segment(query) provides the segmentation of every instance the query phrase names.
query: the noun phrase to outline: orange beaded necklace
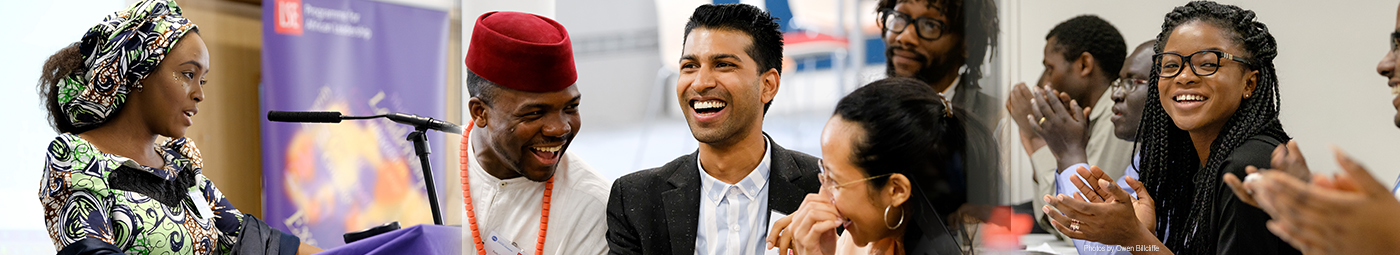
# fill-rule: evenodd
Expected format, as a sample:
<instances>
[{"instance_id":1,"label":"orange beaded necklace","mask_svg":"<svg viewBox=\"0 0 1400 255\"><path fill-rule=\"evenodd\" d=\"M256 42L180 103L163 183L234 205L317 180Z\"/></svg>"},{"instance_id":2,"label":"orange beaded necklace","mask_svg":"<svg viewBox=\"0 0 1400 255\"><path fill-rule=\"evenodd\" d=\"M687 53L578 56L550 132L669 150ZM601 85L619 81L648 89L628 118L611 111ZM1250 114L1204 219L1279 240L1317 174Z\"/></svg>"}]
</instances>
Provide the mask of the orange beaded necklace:
<instances>
[{"instance_id":1,"label":"orange beaded necklace","mask_svg":"<svg viewBox=\"0 0 1400 255\"><path fill-rule=\"evenodd\" d=\"M485 255L486 253L475 215L471 195L469 179L468 175L469 171L469 160L473 155L468 154L468 146L470 142L470 133L474 125L474 121L469 121L468 125L465 129L460 148L461 152L460 155L462 183L465 207L468 218L471 233L478 255ZM540 227L535 252L536 255L543 255L544 244L547 231L551 197L554 181L552 176L546 183L545 191L543 193L543 203L540 220Z\"/></svg>"}]
</instances>

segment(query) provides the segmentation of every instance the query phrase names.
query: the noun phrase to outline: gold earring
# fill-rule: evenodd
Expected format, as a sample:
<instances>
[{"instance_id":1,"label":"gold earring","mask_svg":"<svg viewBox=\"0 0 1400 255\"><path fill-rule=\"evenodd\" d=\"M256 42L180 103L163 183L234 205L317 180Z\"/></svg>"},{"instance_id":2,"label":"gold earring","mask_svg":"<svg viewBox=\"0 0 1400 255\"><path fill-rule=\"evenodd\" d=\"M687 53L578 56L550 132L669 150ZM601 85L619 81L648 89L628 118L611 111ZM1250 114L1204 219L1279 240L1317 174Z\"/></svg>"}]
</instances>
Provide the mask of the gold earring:
<instances>
[{"instance_id":1,"label":"gold earring","mask_svg":"<svg viewBox=\"0 0 1400 255\"><path fill-rule=\"evenodd\" d=\"M884 212L883 215L883 220L886 225L887 228L891 230L897 229L900 225L901 227L903 220L904 222L904 216L902 212L898 221L894 226L890 226L888 223L888 216L889 210L893 207L889 205L887 205L887 207Z\"/></svg>"}]
</instances>

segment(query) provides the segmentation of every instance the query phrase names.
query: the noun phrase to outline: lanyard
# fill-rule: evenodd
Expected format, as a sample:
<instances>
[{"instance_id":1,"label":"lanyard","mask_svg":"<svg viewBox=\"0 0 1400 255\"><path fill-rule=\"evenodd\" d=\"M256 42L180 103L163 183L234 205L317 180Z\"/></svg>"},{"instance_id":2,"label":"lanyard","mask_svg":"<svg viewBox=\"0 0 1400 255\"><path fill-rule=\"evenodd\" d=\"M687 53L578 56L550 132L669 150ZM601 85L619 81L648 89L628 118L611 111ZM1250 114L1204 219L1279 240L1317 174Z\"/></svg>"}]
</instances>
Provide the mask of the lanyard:
<instances>
[{"instance_id":1,"label":"lanyard","mask_svg":"<svg viewBox=\"0 0 1400 255\"><path fill-rule=\"evenodd\" d=\"M472 236L478 255L485 255L484 244L481 237L474 211L469 180L469 159L475 156L468 153L468 148L470 141L470 135L471 131L474 126L474 121L470 121L464 132L462 143L460 147L462 185L463 187L464 202ZM546 183L546 187L543 193L543 203L540 220L540 228L535 253L537 255L543 255L543 250L545 238L547 231L551 197L554 181L552 176Z\"/></svg>"}]
</instances>

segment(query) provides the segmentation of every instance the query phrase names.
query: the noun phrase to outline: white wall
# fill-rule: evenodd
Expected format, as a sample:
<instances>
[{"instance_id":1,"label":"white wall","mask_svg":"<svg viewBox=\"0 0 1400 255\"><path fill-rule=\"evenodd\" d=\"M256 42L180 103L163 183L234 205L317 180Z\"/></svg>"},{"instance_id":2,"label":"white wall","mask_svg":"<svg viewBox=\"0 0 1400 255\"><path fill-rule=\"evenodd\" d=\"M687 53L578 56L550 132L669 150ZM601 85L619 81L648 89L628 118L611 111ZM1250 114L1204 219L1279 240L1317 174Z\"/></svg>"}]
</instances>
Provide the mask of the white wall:
<instances>
[{"instance_id":1,"label":"white wall","mask_svg":"<svg viewBox=\"0 0 1400 255\"><path fill-rule=\"evenodd\" d=\"M37 196L43 168L45 148L56 135L46 122L47 112L43 107L36 87L43 63L54 52L80 39L87 29L101 21L104 16L124 7L123 0L58 0L54 1L7 1L0 4L0 9L19 10L0 17L0 23L26 25L0 26L0 34L10 35L0 42L0 76L7 93L0 93L0 109L4 109L5 124L0 126L0 160L6 164L0 170L0 204L6 207L0 211L0 254L31 254L52 252L53 247L48 241L43 220L43 211Z\"/></svg>"},{"instance_id":2,"label":"white wall","mask_svg":"<svg viewBox=\"0 0 1400 255\"><path fill-rule=\"evenodd\" d=\"M1369 168L1384 184L1393 185L1400 169L1400 132L1392 122L1395 112L1385 79L1376 74L1375 65L1388 51L1388 34L1394 30L1398 2L1377 0L1330 2L1291 0L1231 0L1221 2L1240 6L1256 12L1260 21L1266 24L1279 43L1279 57L1274 61L1280 77L1281 117L1285 129L1298 141L1314 172L1331 173L1338 170L1328 145L1340 146ZM1139 43L1154 38L1160 31L1163 16L1177 6L1184 5L1187 1L1117 1L1095 0L1040 1L1001 0L1003 32L1002 53L1007 58L1005 79L1010 82L1034 82L1042 71L1041 62L1045 34L1059 22L1081 14L1095 14L1112 23L1124 36L1130 50ZM1027 177L1024 182L1014 185L1031 185ZM1003 84L1003 92L1012 84Z\"/></svg>"}]
</instances>

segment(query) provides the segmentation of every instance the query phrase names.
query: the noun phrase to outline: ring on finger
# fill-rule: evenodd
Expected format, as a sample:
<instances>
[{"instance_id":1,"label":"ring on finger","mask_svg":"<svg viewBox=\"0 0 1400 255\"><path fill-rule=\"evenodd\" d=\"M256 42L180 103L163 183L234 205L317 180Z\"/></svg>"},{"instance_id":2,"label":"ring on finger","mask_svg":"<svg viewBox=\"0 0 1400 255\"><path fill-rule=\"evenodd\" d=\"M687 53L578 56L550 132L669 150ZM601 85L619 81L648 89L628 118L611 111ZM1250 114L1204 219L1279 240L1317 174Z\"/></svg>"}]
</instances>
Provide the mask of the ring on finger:
<instances>
[{"instance_id":1,"label":"ring on finger","mask_svg":"<svg viewBox=\"0 0 1400 255\"><path fill-rule=\"evenodd\" d=\"M1037 124L1040 125L1038 124L1043 124L1046 120L1046 118L1045 117L1041 117L1038 122Z\"/></svg>"},{"instance_id":2,"label":"ring on finger","mask_svg":"<svg viewBox=\"0 0 1400 255\"><path fill-rule=\"evenodd\" d=\"M1071 219L1070 222L1069 229L1072 231L1079 231L1080 229L1080 221L1075 219Z\"/></svg>"}]
</instances>

